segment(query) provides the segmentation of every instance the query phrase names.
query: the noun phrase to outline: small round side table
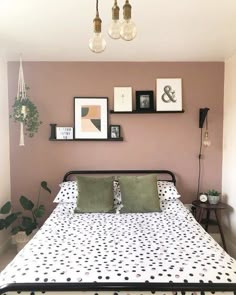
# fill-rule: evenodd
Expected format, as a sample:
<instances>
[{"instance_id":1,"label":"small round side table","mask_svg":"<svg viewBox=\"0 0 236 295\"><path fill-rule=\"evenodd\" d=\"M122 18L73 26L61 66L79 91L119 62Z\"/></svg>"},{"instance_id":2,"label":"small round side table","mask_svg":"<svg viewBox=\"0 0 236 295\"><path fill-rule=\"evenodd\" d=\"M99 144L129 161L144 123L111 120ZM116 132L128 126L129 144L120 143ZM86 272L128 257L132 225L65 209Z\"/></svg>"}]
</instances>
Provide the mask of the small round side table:
<instances>
[{"instance_id":1,"label":"small round side table","mask_svg":"<svg viewBox=\"0 0 236 295\"><path fill-rule=\"evenodd\" d=\"M212 205L208 203L204 203L199 200L196 200L192 202L192 205L199 209L199 214L197 215L196 213L196 220L201 224L203 218L203 214L206 209L207 213L205 226L205 230L208 231L208 226L210 222L210 215L211 211L214 211L216 218L216 223L219 229L220 234L223 245L224 250L227 252L227 249L223 232L220 222L219 213L220 210L225 209L229 206L228 205L224 203L220 202L214 205Z\"/></svg>"}]
</instances>

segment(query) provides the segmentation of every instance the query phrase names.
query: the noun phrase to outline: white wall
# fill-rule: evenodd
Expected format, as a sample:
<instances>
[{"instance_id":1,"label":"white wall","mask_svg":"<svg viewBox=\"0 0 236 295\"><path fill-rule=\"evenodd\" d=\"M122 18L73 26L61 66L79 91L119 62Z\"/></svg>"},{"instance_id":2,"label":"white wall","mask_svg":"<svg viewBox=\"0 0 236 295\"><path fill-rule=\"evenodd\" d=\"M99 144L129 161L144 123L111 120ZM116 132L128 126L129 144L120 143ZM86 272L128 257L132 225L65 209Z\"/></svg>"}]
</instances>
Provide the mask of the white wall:
<instances>
[{"instance_id":1,"label":"white wall","mask_svg":"<svg viewBox=\"0 0 236 295\"><path fill-rule=\"evenodd\" d=\"M223 219L224 227L225 227L226 241L228 248L230 254L236 258L236 54L225 61L225 82L224 105L224 120L223 143L223 167L222 190L223 194L225 194L225 201L233 208L224 213Z\"/></svg>"},{"instance_id":2,"label":"white wall","mask_svg":"<svg viewBox=\"0 0 236 295\"><path fill-rule=\"evenodd\" d=\"M7 68L7 63L3 53L0 52L0 124L0 137L1 141L0 148L0 206L2 206L6 201L10 199L10 169L9 146L9 121L8 98L8 91ZM9 234L4 230L0 232L0 254L6 246L9 239Z\"/></svg>"}]
</instances>

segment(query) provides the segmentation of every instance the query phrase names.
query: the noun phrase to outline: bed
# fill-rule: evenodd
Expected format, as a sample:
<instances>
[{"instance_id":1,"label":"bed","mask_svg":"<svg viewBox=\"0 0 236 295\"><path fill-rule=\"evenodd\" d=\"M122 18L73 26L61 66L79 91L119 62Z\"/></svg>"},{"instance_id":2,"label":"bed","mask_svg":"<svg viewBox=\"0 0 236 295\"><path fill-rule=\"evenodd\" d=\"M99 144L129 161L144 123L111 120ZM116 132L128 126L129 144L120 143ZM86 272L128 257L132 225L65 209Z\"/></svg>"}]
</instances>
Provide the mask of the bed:
<instances>
[{"instance_id":1,"label":"bed","mask_svg":"<svg viewBox=\"0 0 236 295\"><path fill-rule=\"evenodd\" d=\"M223 294L236 294L236 261L226 253L196 221L192 214L184 206L177 195L173 191L176 181L174 173L166 170L130 170L126 171L70 171L64 176L61 191L65 184L63 197L66 197L67 202L59 202L50 216L34 237L18 254L15 258L0 274L0 294L6 294L10 292L85 292L89 294L140 294ZM73 176L78 175L89 175L135 175L156 174L161 186L157 186L160 191L164 184L163 194L169 183L171 188L167 198L160 199L161 212L117 214L120 212L110 213L88 213L78 214L74 213L75 206L73 193L68 189L74 183Z\"/></svg>"}]
</instances>

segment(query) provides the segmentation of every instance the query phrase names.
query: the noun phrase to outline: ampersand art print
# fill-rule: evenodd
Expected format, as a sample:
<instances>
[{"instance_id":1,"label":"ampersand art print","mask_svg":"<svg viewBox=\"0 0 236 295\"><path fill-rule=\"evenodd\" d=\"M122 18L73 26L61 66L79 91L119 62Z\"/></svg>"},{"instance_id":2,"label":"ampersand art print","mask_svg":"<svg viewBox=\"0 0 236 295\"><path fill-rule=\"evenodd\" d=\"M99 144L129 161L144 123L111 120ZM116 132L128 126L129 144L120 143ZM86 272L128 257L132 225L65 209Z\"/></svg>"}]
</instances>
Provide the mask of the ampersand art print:
<instances>
[{"instance_id":1,"label":"ampersand art print","mask_svg":"<svg viewBox=\"0 0 236 295\"><path fill-rule=\"evenodd\" d=\"M178 78L172 78L170 79L157 79L156 82L156 88L157 86L156 93L156 110L159 111L182 111L182 79Z\"/></svg>"}]
</instances>

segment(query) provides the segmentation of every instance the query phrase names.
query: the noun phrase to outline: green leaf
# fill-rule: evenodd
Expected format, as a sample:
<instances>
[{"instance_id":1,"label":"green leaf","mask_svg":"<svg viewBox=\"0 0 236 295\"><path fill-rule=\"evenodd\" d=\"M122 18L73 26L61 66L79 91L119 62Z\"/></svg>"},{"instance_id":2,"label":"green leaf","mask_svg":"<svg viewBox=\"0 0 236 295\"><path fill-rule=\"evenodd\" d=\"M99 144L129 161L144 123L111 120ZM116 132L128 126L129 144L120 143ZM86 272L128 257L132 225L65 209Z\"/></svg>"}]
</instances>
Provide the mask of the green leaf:
<instances>
[{"instance_id":1,"label":"green leaf","mask_svg":"<svg viewBox=\"0 0 236 295\"><path fill-rule=\"evenodd\" d=\"M8 214L10 212L11 208L11 202L9 201L5 203L0 210L0 214Z\"/></svg>"},{"instance_id":2,"label":"green leaf","mask_svg":"<svg viewBox=\"0 0 236 295\"><path fill-rule=\"evenodd\" d=\"M16 220L18 216L16 213L13 213L9 215L5 218L5 228L7 228L16 221Z\"/></svg>"},{"instance_id":3,"label":"green leaf","mask_svg":"<svg viewBox=\"0 0 236 295\"><path fill-rule=\"evenodd\" d=\"M33 223L34 223L33 219L29 217L23 216L22 219L22 226L26 228L28 227L32 227Z\"/></svg>"},{"instance_id":4,"label":"green leaf","mask_svg":"<svg viewBox=\"0 0 236 295\"><path fill-rule=\"evenodd\" d=\"M29 137L33 137L38 131L39 127L41 124L41 122L39 118L39 113L35 104L28 97L23 101L16 98L15 97L15 101L12 107L13 108L12 113L10 116L15 122L20 122L24 123L25 130L25 134L29 136ZM25 116L21 113L23 103L26 107L26 116Z\"/></svg>"},{"instance_id":5,"label":"green leaf","mask_svg":"<svg viewBox=\"0 0 236 295\"><path fill-rule=\"evenodd\" d=\"M18 232L23 230L23 228L19 226L15 226L17 227L12 228L11 233L12 234L14 235L18 233Z\"/></svg>"},{"instance_id":6,"label":"green leaf","mask_svg":"<svg viewBox=\"0 0 236 295\"><path fill-rule=\"evenodd\" d=\"M36 229L36 225L35 227L32 227L25 230L25 232L27 236L31 234L34 229Z\"/></svg>"},{"instance_id":7,"label":"green leaf","mask_svg":"<svg viewBox=\"0 0 236 295\"><path fill-rule=\"evenodd\" d=\"M47 191L51 194L51 191L49 187L48 186L47 182L46 181L42 181L41 183L41 187Z\"/></svg>"},{"instance_id":8,"label":"green leaf","mask_svg":"<svg viewBox=\"0 0 236 295\"><path fill-rule=\"evenodd\" d=\"M20 202L22 206L25 210L27 210L31 211L33 208L34 207L34 203L30 200L24 196L21 196L20 198Z\"/></svg>"},{"instance_id":9,"label":"green leaf","mask_svg":"<svg viewBox=\"0 0 236 295\"><path fill-rule=\"evenodd\" d=\"M3 230L5 227L5 220L4 219L0 219L0 230Z\"/></svg>"},{"instance_id":10,"label":"green leaf","mask_svg":"<svg viewBox=\"0 0 236 295\"><path fill-rule=\"evenodd\" d=\"M45 206L44 205L40 205L39 207L34 210L34 216L37 218L41 218L45 213Z\"/></svg>"},{"instance_id":11,"label":"green leaf","mask_svg":"<svg viewBox=\"0 0 236 295\"><path fill-rule=\"evenodd\" d=\"M37 224L34 222L32 218L28 217L23 217L22 221L22 225L26 234L27 235L31 234L33 230L37 228Z\"/></svg>"}]
</instances>

